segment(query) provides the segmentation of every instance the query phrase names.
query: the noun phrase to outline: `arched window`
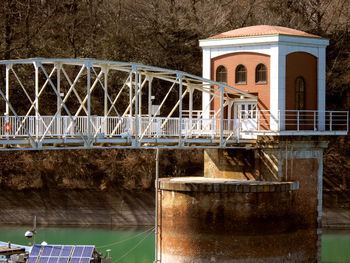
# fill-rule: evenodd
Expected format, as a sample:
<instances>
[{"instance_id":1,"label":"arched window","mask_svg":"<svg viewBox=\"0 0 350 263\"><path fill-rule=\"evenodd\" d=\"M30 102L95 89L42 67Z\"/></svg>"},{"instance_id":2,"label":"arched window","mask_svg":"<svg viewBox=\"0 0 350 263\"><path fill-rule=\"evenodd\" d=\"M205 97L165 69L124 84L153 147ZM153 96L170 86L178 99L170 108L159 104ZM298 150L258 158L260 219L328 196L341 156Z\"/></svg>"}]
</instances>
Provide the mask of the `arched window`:
<instances>
[{"instance_id":1,"label":"arched window","mask_svg":"<svg viewBox=\"0 0 350 263\"><path fill-rule=\"evenodd\" d=\"M295 94L296 110L305 110L305 81L303 77L300 76L296 78L295 85Z\"/></svg>"},{"instance_id":2,"label":"arched window","mask_svg":"<svg viewBox=\"0 0 350 263\"><path fill-rule=\"evenodd\" d=\"M267 81L267 67L263 64L258 64L256 68L255 75L255 82L258 83L266 83Z\"/></svg>"},{"instance_id":3,"label":"arched window","mask_svg":"<svg viewBox=\"0 0 350 263\"><path fill-rule=\"evenodd\" d=\"M247 79L246 77L247 73L246 68L244 65L241 64L237 66L235 72L235 83L238 84L246 84Z\"/></svg>"},{"instance_id":4,"label":"arched window","mask_svg":"<svg viewBox=\"0 0 350 263\"><path fill-rule=\"evenodd\" d=\"M226 68L222 65L221 65L217 67L216 72L216 81L218 82L227 83L227 72Z\"/></svg>"}]
</instances>

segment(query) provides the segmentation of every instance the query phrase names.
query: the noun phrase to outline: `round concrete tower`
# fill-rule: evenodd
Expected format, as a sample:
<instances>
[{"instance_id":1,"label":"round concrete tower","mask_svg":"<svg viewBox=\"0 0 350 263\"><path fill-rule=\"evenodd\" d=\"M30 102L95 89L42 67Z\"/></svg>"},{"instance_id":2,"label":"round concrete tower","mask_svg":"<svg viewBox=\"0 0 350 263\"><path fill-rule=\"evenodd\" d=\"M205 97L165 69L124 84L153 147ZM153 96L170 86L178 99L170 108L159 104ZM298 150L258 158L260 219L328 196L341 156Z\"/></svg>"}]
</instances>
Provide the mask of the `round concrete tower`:
<instances>
[{"instance_id":1,"label":"round concrete tower","mask_svg":"<svg viewBox=\"0 0 350 263\"><path fill-rule=\"evenodd\" d=\"M305 241L301 231L295 231L296 227L293 223L293 210L295 193L298 188L298 183L290 182L274 182L240 181L230 179L185 177L187 178L179 178L161 179L159 183L160 194L159 220L160 224L159 249L161 262L207 263L214 262L299 262L302 255L303 260L309 259L312 263L312 258L307 256L308 252L300 250ZM308 246L304 246L306 251Z\"/></svg>"}]
</instances>

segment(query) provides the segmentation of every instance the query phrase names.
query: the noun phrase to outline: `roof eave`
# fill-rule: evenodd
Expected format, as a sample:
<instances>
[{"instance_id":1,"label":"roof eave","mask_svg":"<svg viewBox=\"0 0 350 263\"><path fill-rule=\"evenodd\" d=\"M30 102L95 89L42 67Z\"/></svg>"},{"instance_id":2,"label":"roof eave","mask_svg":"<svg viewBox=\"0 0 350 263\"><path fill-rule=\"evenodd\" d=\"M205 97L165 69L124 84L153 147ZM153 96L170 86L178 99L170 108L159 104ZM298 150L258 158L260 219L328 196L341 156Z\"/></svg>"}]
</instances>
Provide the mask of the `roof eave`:
<instances>
[{"instance_id":1,"label":"roof eave","mask_svg":"<svg viewBox=\"0 0 350 263\"><path fill-rule=\"evenodd\" d=\"M317 37L301 36L297 36L285 34L271 34L267 35L263 35L238 37L216 38L211 38L203 39L199 40L199 47L210 47L230 45L254 44L256 45L267 43L288 42L288 40L295 40L294 42L309 44L320 46L324 46L325 47L329 45L329 40L325 38Z\"/></svg>"}]
</instances>

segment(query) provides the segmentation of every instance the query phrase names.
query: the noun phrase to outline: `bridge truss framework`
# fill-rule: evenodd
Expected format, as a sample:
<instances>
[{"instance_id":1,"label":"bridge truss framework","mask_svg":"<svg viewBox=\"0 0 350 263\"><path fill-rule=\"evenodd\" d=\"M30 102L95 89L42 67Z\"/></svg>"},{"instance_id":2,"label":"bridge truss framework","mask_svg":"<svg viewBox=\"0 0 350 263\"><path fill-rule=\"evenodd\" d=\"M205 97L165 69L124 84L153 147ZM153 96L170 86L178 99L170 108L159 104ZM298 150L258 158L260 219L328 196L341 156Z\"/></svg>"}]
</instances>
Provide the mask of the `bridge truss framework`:
<instances>
[{"instance_id":1,"label":"bridge truss framework","mask_svg":"<svg viewBox=\"0 0 350 263\"><path fill-rule=\"evenodd\" d=\"M36 58L32 59L0 61L0 67L5 76L0 89L0 110L4 108L4 116L0 116L0 150L25 149L100 148L151 148L155 147L176 148L189 148L202 147L206 148L231 147L240 147L239 123L231 117L224 119L224 108L231 108L235 101L256 101L256 97L227 85L179 71L171 70L134 63L115 62L90 59L50 59ZM194 95L198 97L203 92L210 94L211 100L204 109L194 110ZM220 100L220 108L215 112L210 111L210 105L215 98ZM211 112L211 118L204 119L204 112ZM152 102L155 98L158 102L155 106Z\"/></svg>"}]
</instances>

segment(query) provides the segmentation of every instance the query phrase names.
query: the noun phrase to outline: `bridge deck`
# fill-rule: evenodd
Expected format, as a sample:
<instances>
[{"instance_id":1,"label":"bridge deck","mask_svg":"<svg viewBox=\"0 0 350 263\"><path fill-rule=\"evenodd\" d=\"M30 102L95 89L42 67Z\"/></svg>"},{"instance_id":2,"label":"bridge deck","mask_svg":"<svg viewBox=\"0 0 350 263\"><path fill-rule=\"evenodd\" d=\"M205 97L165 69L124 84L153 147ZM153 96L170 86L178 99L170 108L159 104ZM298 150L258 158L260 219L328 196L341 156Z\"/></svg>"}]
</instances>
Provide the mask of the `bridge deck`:
<instances>
[{"instance_id":1,"label":"bridge deck","mask_svg":"<svg viewBox=\"0 0 350 263\"><path fill-rule=\"evenodd\" d=\"M222 120L222 130L220 119L197 119L182 118L180 123L180 118L150 117L128 117L79 116L75 117L63 116L40 116L37 120L36 116L1 116L0 121L0 140L1 150L16 149L36 149L71 148L150 148L154 147L175 148L233 148L250 147L258 135L343 135L348 133L343 129L337 130L331 129L319 131L313 127L309 128L300 126L298 130L294 129L280 130L270 130L260 125L253 126L249 129L245 129L244 124L248 121L243 119Z\"/></svg>"}]
</instances>

